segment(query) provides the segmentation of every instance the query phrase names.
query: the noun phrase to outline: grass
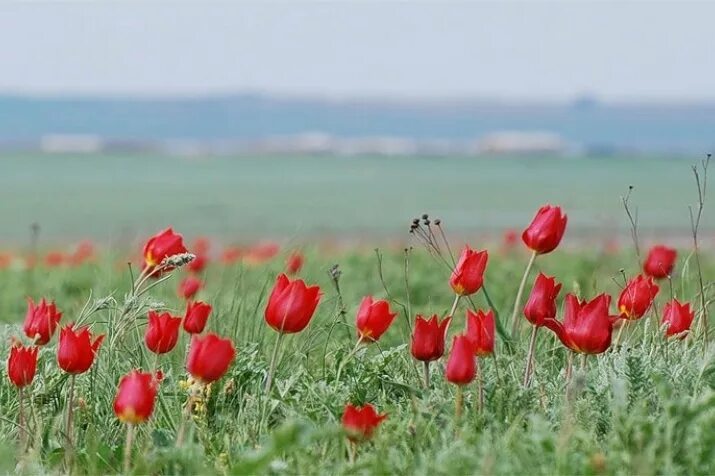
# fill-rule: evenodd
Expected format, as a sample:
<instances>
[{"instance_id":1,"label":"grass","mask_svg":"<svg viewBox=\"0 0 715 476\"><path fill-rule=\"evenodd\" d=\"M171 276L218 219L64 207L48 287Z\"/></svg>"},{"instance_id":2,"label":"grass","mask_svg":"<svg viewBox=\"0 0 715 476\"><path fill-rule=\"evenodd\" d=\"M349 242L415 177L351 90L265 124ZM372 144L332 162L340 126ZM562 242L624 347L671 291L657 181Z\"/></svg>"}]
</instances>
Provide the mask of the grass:
<instances>
[{"instance_id":1,"label":"grass","mask_svg":"<svg viewBox=\"0 0 715 476\"><path fill-rule=\"evenodd\" d=\"M481 362L486 398L484 411L476 411L476 385L465 388L465 413L457 426L453 421L455 388L443 379L444 358L433 369L433 388L422 389L420 369L409 355L409 326L415 314L447 313L452 301L447 270L420 248L410 253L407 278L403 251L384 251L380 277L376 254L352 250L330 254L309 248L302 277L321 286L325 295L312 322L305 332L285 338L272 395L264 396L262 386L276 335L262 320L267 293L283 263L280 258L260 267L211 265L205 273L206 288L200 297L216 306L207 328L234 340L238 357L227 375L213 386L190 425L190 444L179 450L173 446L180 414L187 395L183 364L186 335L173 352L159 360L165 375L161 400L151 422L139 428L133 460L133 471L142 474L608 474L711 474L715 473L715 356L712 345L704 348L698 333L683 341L662 339L652 312L625 331L622 344L576 368L570 398L565 397L564 376L565 350L549 331L539 332L534 383L528 390L520 386L527 345L525 331L511 352L499 340L495 358ZM168 308L183 314L175 276L132 305L124 319L136 319L136 329L121 339L111 339L131 282L126 270L107 255L97 263L69 269L0 270L0 317L9 323L3 330L1 355L7 355L10 336L19 336L25 295L53 297L65 314L64 323L77 319L88 301L94 330L111 333L90 373L78 376L74 474L120 473L124 429L114 416L111 405L119 377L132 368L152 366L140 343L147 308ZM42 350L38 375L31 388L33 446L25 456L17 452L17 393L4 376L0 382L0 471L30 474L61 472L64 446L62 419L69 380L56 369L54 344ZM621 267L630 276L637 272L633 254L605 255L595 252L558 250L537 260L534 273L542 271L565 283L561 296L573 291L587 298L604 291L618 296ZM337 367L356 342L352 323L361 296L390 297L399 314L393 326L377 344L361 349L336 379ZM338 427L344 404L370 402L390 415L370 442L360 445L355 463L348 462L345 440ZM508 315L527 257L522 251L506 254L492 251L485 281L502 320ZM673 289L678 298L695 303L698 291L693 259L681 249ZM337 262L341 268L341 293L347 308L348 326L342 324L339 302L326 270ZM711 284L715 272L713 256L704 256L705 278ZM451 333L462 329L466 303L461 303ZM657 300L659 310L671 293L665 283ZM487 307L482 293L475 298L478 306Z\"/></svg>"}]
</instances>

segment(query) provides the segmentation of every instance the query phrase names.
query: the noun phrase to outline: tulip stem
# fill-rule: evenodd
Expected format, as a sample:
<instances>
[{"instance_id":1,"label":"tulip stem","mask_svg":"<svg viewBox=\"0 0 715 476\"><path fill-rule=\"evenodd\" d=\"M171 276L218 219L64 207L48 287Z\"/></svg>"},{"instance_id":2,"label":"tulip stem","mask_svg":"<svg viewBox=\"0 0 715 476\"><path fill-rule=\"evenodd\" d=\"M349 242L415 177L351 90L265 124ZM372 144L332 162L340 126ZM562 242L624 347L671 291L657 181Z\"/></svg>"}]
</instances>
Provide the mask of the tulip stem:
<instances>
[{"instance_id":1,"label":"tulip stem","mask_svg":"<svg viewBox=\"0 0 715 476\"><path fill-rule=\"evenodd\" d=\"M357 340L356 344L350 352L341 362L338 368L336 375L336 380L339 380L343 369L349 360L351 360L358 350L362 342L363 338L361 335Z\"/></svg>"},{"instance_id":2,"label":"tulip stem","mask_svg":"<svg viewBox=\"0 0 715 476\"><path fill-rule=\"evenodd\" d=\"M525 369L523 381L523 387L528 388L530 384L532 372L533 372L533 364L538 326L533 326L530 340L529 345Z\"/></svg>"},{"instance_id":3,"label":"tulip stem","mask_svg":"<svg viewBox=\"0 0 715 476\"><path fill-rule=\"evenodd\" d=\"M71 468L73 448L72 428L73 424L73 406L76 374L72 374L70 378L70 387L68 396L66 426L65 428L67 444L66 453L66 458L65 462L68 472L71 473Z\"/></svg>"},{"instance_id":4,"label":"tulip stem","mask_svg":"<svg viewBox=\"0 0 715 476\"><path fill-rule=\"evenodd\" d=\"M565 372L565 397L567 401L570 399L571 380L572 376L573 368L573 364L574 352L568 351L566 367Z\"/></svg>"},{"instance_id":5,"label":"tulip stem","mask_svg":"<svg viewBox=\"0 0 715 476\"><path fill-rule=\"evenodd\" d=\"M127 475L130 471L131 463L131 455L134 436L134 431L135 427L131 422L127 426L126 438L125 442L123 460L123 474Z\"/></svg>"},{"instance_id":6,"label":"tulip stem","mask_svg":"<svg viewBox=\"0 0 715 476\"><path fill-rule=\"evenodd\" d=\"M266 381L264 392L267 396L271 389L274 374L277 364L277 358L278 354L283 338L284 334L283 332L279 332L273 351L271 359L269 366L269 370Z\"/></svg>"},{"instance_id":7,"label":"tulip stem","mask_svg":"<svg viewBox=\"0 0 715 476\"><path fill-rule=\"evenodd\" d=\"M538 252L533 251L528 262L520 283L517 293L511 318L512 326L512 338L517 339L517 333L520 321L517 318L521 304L522 297L527 280L536 258Z\"/></svg>"},{"instance_id":8,"label":"tulip stem","mask_svg":"<svg viewBox=\"0 0 715 476\"><path fill-rule=\"evenodd\" d=\"M624 330L626 326L630 321L629 320L625 320L620 327L613 346L615 348L617 348L620 343L621 337Z\"/></svg>"},{"instance_id":9,"label":"tulip stem","mask_svg":"<svg viewBox=\"0 0 715 476\"><path fill-rule=\"evenodd\" d=\"M423 367L424 383L425 389L429 390L430 386L430 362L428 361L424 361L423 363Z\"/></svg>"},{"instance_id":10,"label":"tulip stem","mask_svg":"<svg viewBox=\"0 0 715 476\"><path fill-rule=\"evenodd\" d=\"M478 390L478 411L480 414L483 410L484 404L484 394L483 381L480 366L480 357L475 358L476 366L476 375Z\"/></svg>"},{"instance_id":11,"label":"tulip stem","mask_svg":"<svg viewBox=\"0 0 715 476\"><path fill-rule=\"evenodd\" d=\"M455 298L453 302L452 306L448 315L448 316L452 317L456 311L456 309L461 298L461 295L457 294L455 294Z\"/></svg>"},{"instance_id":12,"label":"tulip stem","mask_svg":"<svg viewBox=\"0 0 715 476\"><path fill-rule=\"evenodd\" d=\"M463 389L461 385L457 385L457 391L455 401L455 430L457 431L461 419L463 408Z\"/></svg>"},{"instance_id":13,"label":"tulip stem","mask_svg":"<svg viewBox=\"0 0 715 476\"><path fill-rule=\"evenodd\" d=\"M20 449L21 453L24 453L25 442L26 432L25 424L24 407L24 394L23 389L21 386L18 390L18 394L19 416L18 414L19 422L19 439Z\"/></svg>"}]
</instances>

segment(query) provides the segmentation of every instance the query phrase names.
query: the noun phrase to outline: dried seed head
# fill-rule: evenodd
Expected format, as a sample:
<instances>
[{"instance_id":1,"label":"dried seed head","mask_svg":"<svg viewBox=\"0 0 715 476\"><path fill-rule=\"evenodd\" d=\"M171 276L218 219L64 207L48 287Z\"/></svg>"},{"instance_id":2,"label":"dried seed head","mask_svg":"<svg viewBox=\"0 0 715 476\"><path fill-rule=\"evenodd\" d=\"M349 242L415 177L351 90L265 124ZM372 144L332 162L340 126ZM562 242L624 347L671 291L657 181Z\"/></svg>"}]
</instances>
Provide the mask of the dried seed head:
<instances>
[{"instance_id":1,"label":"dried seed head","mask_svg":"<svg viewBox=\"0 0 715 476\"><path fill-rule=\"evenodd\" d=\"M419 220L418 218L414 218L412 221L412 223L415 227L416 226L419 224Z\"/></svg>"},{"instance_id":2,"label":"dried seed head","mask_svg":"<svg viewBox=\"0 0 715 476\"><path fill-rule=\"evenodd\" d=\"M160 267L173 267L177 268L186 265L192 261L197 257L191 253L182 253L166 257L161 263Z\"/></svg>"},{"instance_id":3,"label":"dried seed head","mask_svg":"<svg viewBox=\"0 0 715 476\"><path fill-rule=\"evenodd\" d=\"M328 273L332 279L336 281L340 278L341 274L341 272L337 263L329 268Z\"/></svg>"},{"instance_id":4,"label":"dried seed head","mask_svg":"<svg viewBox=\"0 0 715 476\"><path fill-rule=\"evenodd\" d=\"M434 224L438 226L441 224L441 219L438 218L434 220Z\"/></svg>"},{"instance_id":5,"label":"dried seed head","mask_svg":"<svg viewBox=\"0 0 715 476\"><path fill-rule=\"evenodd\" d=\"M422 214L422 218L423 220L427 220L429 217L429 215L425 213L426 214Z\"/></svg>"}]
</instances>

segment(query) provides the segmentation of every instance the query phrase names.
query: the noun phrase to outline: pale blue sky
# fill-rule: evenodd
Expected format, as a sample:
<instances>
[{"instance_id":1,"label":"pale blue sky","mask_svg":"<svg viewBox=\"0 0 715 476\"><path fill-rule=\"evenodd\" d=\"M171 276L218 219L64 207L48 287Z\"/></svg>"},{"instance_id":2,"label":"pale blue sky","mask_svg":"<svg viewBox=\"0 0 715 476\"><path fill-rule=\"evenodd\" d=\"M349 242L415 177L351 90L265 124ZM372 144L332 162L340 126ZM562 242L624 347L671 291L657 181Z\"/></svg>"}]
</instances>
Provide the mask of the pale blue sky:
<instances>
[{"instance_id":1,"label":"pale blue sky","mask_svg":"<svg viewBox=\"0 0 715 476\"><path fill-rule=\"evenodd\" d=\"M204 2L120 3L29 3L0 5L0 92L132 94L207 94L255 90L275 93L341 96L474 97L503 98L568 99L588 91L608 100L639 99L680 100L715 99L715 3L585 2L554 3L390 3L386 2L288 3L208 3Z\"/></svg>"}]
</instances>

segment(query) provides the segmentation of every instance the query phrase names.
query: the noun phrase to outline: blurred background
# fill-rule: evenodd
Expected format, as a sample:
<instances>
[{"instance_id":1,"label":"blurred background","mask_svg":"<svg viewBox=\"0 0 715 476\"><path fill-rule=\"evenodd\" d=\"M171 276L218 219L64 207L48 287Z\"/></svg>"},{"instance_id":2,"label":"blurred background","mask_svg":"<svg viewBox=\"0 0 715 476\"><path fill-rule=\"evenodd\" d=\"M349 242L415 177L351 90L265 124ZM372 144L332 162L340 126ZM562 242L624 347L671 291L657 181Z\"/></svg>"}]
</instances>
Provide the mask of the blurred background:
<instances>
[{"instance_id":1,"label":"blurred background","mask_svg":"<svg viewBox=\"0 0 715 476\"><path fill-rule=\"evenodd\" d=\"M284 240L406 240L410 220L423 212L441 218L450 232L471 236L500 237L506 230L523 227L542 203L562 204L569 216L569 240L609 240L629 234L621 199L633 185L632 201L645 234L688 240L690 222L687 208L697 200L691 167L715 148L715 57L712 53L715 4L678 2L450 3L353 2L217 3L198 2L156 3L37 2L0 5L0 219L3 244L21 245L29 240L31 223L38 224L45 244L84 239L132 239L171 225L187 234L215 236L227 241ZM712 238L715 213L705 212L703 227Z\"/></svg>"}]
</instances>

